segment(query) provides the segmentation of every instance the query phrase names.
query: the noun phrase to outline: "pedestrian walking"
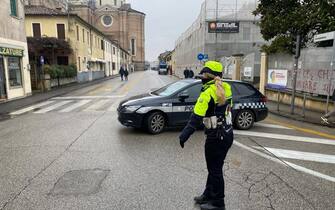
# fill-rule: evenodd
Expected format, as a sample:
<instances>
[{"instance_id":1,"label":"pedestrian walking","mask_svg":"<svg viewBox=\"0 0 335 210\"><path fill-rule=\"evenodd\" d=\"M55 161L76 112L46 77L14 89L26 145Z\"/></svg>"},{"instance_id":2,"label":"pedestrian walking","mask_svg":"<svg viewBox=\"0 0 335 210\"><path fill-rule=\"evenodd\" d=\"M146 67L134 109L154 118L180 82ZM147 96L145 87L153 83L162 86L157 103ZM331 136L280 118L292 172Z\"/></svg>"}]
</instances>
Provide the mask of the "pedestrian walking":
<instances>
[{"instance_id":1,"label":"pedestrian walking","mask_svg":"<svg viewBox=\"0 0 335 210\"><path fill-rule=\"evenodd\" d=\"M189 71L189 77L187 78L193 78L194 76L194 72L191 68Z\"/></svg>"},{"instance_id":2,"label":"pedestrian walking","mask_svg":"<svg viewBox=\"0 0 335 210\"><path fill-rule=\"evenodd\" d=\"M184 74L184 78L187 79L189 76L189 71L187 67L186 68L183 73Z\"/></svg>"},{"instance_id":3,"label":"pedestrian walking","mask_svg":"<svg viewBox=\"0 0 335 210\"><path fill-rule=\"evenodd\" d=\"M333 110L329 112L325 115L320 118L324 121L322 122L325 122L326 124L330 124L329 123L328 119L332 117L335 117L335 88L332 95L332 99L334 106Z\"/></svg>"},{"instance_id":4,"label":"pedestrian walking","mask_svg":"<svg viewBox=\"0 0 335 210\"><path fill-rule=\"evenodd\" d=\"M123 81L125 73L125 71L123 67L122 65L119 71L119 73L121 77L121 81Z\"/></svg>"},{"instance_id":5,"label":"pedestrian walking","mask_svg":"<svg viewBox=\"0 0 335 210\"><path fill-rule=\"evenodd\" d=\"M124 72L125 80L128 81L128 78L129 72L127 68L125 68Z\"/></svg>"},{"instance_id":6,"label":"pedestrian walking","mask_svg":"<svg viewBox=\"0 0 335 210\"><path fill-rule=\"evenodd\" d=\"M179 137L181 147L184 148L185 143L196 130L203 123L205 127L206 140L205 145L205 153L208 175L205 189L202 195L194 198L195 202L200 205L201 210L225 210L224 193L224 187L223 166L225 158L233 142L234 137L231 117L232 99L232 94L231 87L228 83L221 81L223 67L221 63L214 61L207 61L201 73L200 71L203 86L201 93L194 108L194 111L187 125L183 130Z\"/></svg>"}]
</instances>

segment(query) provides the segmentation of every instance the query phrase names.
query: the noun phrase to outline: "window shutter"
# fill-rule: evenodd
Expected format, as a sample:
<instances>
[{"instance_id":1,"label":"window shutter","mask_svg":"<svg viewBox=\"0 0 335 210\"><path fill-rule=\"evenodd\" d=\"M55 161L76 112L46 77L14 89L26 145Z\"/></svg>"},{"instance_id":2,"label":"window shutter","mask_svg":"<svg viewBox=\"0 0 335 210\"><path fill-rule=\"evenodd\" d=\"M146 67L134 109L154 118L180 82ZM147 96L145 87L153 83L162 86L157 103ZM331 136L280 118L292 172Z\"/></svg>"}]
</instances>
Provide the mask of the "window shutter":
<instances>
[{"instance_id":1,"label":"window shutter","mask_svg":"<svg viewBox=\"0 0 335 210\"><path fill-rule=\"evenodd\" d=\"M11 15L13 16L17 16L17 9L16 0L10 0L11 11Z\"/></svg>"}]
</instances>

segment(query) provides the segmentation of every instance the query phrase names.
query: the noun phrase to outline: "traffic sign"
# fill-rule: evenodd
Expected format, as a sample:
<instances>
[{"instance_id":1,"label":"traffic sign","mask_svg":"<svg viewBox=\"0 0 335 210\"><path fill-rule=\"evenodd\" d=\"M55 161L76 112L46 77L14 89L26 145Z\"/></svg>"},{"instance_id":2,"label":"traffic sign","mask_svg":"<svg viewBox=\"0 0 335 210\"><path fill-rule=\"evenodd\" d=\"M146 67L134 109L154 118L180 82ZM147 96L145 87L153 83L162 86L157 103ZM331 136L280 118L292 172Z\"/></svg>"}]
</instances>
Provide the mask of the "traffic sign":
<instances>
[{"instance_id":1,"label":"traffic sign","mask_svg":"<svg viewBox=\"0 0 335 210\"><path fill-rule=\"evenodd\" d=\"M200 53L199 53L197 57L199 61L202 61L204 58L205 57L204 54Z\"/></svg>"},{"instance_id":2,"label":"traffic sign","mask_svg":"<svg viewBox=\"0 0 335 210\"><path fill-rule=\"evenodd\" d=\"M318 34L314 36L314 42L318 42L330 40L334 40L335 38L335 31L326 33L320 34Z\"/></svg>"},{"instance_id":3,"label":"traffic sign","mask_svg":"<svg viewBox=\"0 0 335 210\"><path fill-rule=\"evenodd\" d=\"M204 59L202 60L208 60L208 54L204 54Z\"/></svg>"}]
</instances>

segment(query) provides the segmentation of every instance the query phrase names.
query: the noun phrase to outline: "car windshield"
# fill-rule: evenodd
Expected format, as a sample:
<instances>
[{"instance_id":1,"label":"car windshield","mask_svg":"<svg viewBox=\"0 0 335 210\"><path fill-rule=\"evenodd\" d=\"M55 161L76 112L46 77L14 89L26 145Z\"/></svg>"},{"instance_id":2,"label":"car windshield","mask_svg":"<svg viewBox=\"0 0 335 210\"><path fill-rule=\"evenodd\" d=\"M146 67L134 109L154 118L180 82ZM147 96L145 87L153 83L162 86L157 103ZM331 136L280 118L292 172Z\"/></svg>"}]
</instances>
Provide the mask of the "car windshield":
<instances>
[{"instance_id":1,"label":"car windshield","mask_svg":"<svg viewBox=\"0 0 335 210\"><path fill-rule=\"evenodd\" d=\"M157 90L152 92L152 94L162 96L169 96L177 92L185 87L189 85L189 82L183 81L179 81L174 83L173 83L166 86Z\"/></svg>"}]
</instances>

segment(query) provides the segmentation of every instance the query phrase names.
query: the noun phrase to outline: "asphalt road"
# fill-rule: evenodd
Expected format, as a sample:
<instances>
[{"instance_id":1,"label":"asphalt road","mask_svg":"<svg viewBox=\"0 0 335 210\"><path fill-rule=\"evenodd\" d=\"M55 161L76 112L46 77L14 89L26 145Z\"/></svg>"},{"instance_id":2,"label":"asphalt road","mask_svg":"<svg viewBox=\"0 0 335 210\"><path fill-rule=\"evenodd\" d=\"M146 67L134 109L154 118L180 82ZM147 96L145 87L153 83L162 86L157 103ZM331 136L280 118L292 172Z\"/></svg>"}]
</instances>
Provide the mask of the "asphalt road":
<instances>
[{"instance_id":1,"label":"asphalt road","mask_svg":"<svg viewBox=\"0 0 335 210\"><path fill-rule=\"evenodd\" d=\"M198 209L193 202L193 196L202 193L207 174L203 151L204 140L202 132L198 130L186 144L184 149L180 148L178 140L179 130L169 130L159 135L153 136L141 131L124 127L117 121L116 107L120 101L130 96L145 92L176 80L176 78L168 76L158 76L156 72L149 71L131 74L129 82L122 82L117 79L110 80L13 112L13 118L0 122L0 209L113 209L182 209ZM234 144L227 157L224 170L226 183L226 209L335 209L335 130L296 122L270 115L267 120L260 123L249 131L236 131Z\"/></svg>"}]
</instances>

